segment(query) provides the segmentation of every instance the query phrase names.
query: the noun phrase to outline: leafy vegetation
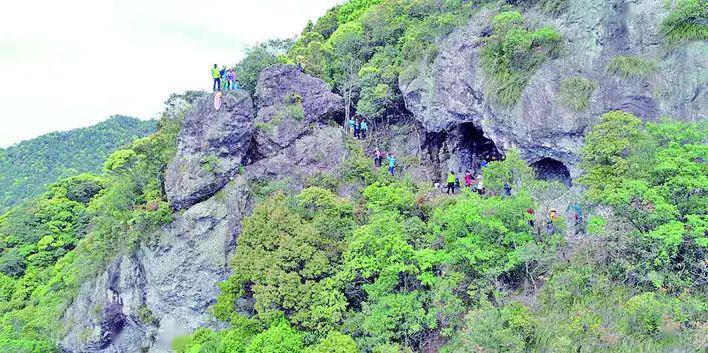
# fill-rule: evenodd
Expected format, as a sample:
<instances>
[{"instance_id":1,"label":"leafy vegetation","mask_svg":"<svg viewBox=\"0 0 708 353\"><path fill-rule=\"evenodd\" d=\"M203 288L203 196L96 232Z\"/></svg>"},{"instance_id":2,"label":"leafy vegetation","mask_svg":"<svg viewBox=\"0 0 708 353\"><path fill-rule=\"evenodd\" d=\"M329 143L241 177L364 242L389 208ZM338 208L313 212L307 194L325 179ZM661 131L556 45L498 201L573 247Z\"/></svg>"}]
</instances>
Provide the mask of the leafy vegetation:
<instances>
[{"instance_id":1,"label":"leafy vegetation","mask_svg":"<svg viewBox=\"0 0 708 353\"><path fill-rule=\"evenodd\" d=\"M155 121L144 121L124 116L115 116L91 127L47 134L31 140L21 142L5 149L0 149L0 215L13 206L40 195L46 190L47 185L57 180L86 172L99 173L107 156L120 147L155 131Z\"/></svg>"},{"instance_id":2,"label":"leafy vegetation","mask_svg":"<svg viewBox=\"0 0 708 353\"><path fill-rule=\"evenodd\" d=\"M145 240L156 227L172 220L172 213L162 192L163 171L176 151L176 135L179 130L183 113L199 95L192 91L180 96L174 95L166 103L167 110L157 125L157 133L135 141L108 157L101 175L83 174L55 182L42 196L17 207L0 217L0 333L0 352L56 352L55 344L61 333L60 318L82 282L92 277L119 253L130 250L138 241ZM152 315L145 307L140 314L140 320L151 321Z\"/></svg>"},{"instance_id":3,"label":"leafy vegetation","mask_svg":"<svg viewBox=\"0 0 708 353\"><path fill-rule=\"evenodd\" d=\"M258 44L245 50L245 56L236 66L236 75L241 86L252 94L254 93L261 71L266 68L278 63L282 63L287 60L282 55L289 49L292 44L291 40L272 40Z\"/></svg>"},{"instance_id":4,"label":"leafy vegetation","mask_svg":"<svg viewBox=\"0 0 708 353\"><path fill-rule=\"evenodd\" d=\"M559 94L559 101L564 105L576 111L583 111L587 109L589 105L589 101L592 94L597 88L597 84L593 81L587 78L581 77L572 77L562 81L561 84Z\"/></svg>"},{"instance_id":5,"label":"leafy vegetation","mask_svg":"<svg viewBox=\"0 0 708 353\"><path fill-rule=\"evenodd\" d=\"M625 112L610 112L588 134L583 163L587 203L608 208L612 213L592 214L584 241L567 257L559 255L568 250L563 231L545 232L545 217L535 217L526 211L530 208L546 214L549 208L543 200L561 185L534 180L532 171L513 149L503 161L491 162L483 171L489 193L501 195L505 185L512 186L511 196L481 196L467 191L453 198L435 193L410 181L375 173L366 178L361 202L354 203L320 187L310 187L293 196L277 192L265 198L245 222L232 263L233 274L222 286L222 293L212 311L225 322L252 322L258 333L250 333L242 344L245 350L281 352L286 341L298 352L415 352L436 341L444 353L479 351L491 352L592 351L620 352L677 350L690 352L704 346L707 294L699 289L707 276L703 262L708 244L705 233L706 195L706 124L668 121L643 125L639 119ZM241 298L252 299L255 314L250 318L241 317L243 310ZM221 342L230 331L210 332L204 346ZM206 337L200 331L182 340L196 342ZM527 305L520 298L537 297L537 304ZM563 229L563 221L558 219L557 229Z\"/></svg>"},{"instance_id":6,"label":"leafy vegetation","mask_svg":"<svg viewBox=\"0 0 708 353\"><path fill-rule=\"evenodd\" d=\"M561 42L561 36L552 27L543 27L531 31L525 24L523 16L518 11L508 11L496 15L492 22L493 33L487 40L481 54L482 66L488 79L487 90L492 99L502 106L511 106L519 100L527 83L541 64L558 53Z\"/></svg>"},{"instance_id":7,"label":"leafy vegetation","mask_svg":"<svg viewBox=\"0 0 708 353\"><path fill-rule=\"evenodd\" d=\"M630 78L646 78L656 70L656 64L653 62L643 58L635 56L618 55L611 60L606 69L608 73L627 79Z\"/></svg>"},{"instance_id":8,"label":"leafy vegetation","mask_svg":"<svg viewBox=\"0 0 708 353\"><path fill-rule=\"evenodd\" d=\"M662 32L667 43L674 45L684 42L699 40L708 40L708 3L704 0L678 0L662 23Z\"/></svg>"}]
</instances>

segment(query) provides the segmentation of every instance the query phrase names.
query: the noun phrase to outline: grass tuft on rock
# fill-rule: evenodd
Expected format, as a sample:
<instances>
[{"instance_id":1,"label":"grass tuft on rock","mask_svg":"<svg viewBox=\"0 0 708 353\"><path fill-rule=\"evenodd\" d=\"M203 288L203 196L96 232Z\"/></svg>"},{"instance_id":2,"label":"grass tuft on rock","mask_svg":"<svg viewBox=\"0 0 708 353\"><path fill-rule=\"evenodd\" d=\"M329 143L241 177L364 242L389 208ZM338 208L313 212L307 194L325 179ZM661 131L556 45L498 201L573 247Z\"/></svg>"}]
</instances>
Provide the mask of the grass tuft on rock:
<instances>
[{"instance_id":1,"label":"grass tuft on rock","mask_svg":"<svg viewBox=\"0 0 708 353\"><path fill-rule=\"evenodd\" d=\"M576 111L585 111L589 106L589 101L592 94L597 87L596 83L590 79L583 77L576 77L578 76L562 80L559 92L559 102L565 106Z\"/></svg>"},{"instance_id":2,"label":"grass tuft on rock","mask_svg":"<svg viewBox=\"0 0 708 353\"><path fill-rule=\"evenodd\" d=\"M493 35L489 37L481 53L481 63L488 80L487 87L488 94L492 100L503 106L512 106L519 100L528 82L535 72L537 68L549 58L556 56L562 40L560 34L554 29L548 26L533 30L529 30L524 24L524 20L521 14L515 11L499 13L492 21Z\"/></svg>"},{"instance_id":3,"label":"grass tuft on rock","mask_svg":"<svg viewBox=\"0 0 708 353\"><path fill-rule=\"evenodd\" d=\"M708 1L704 0L679 0L662 23L661 29L665 41L670 45L674 45L689 41L702 40L708 40Z\"/></svg>"},{"instance_id":4,"label":"grass tuft on rock","mask_svg":"<svg viewBox=\"0 0 708 353\"><path fill-rule=\"evenodd\" d=\"M619 76L626 79L631 78L645 78L655 72L657 68L656 64L650 60L635 56L618 55L607 65L606 69L608 73Z\"/></svg>"}]
</instances>

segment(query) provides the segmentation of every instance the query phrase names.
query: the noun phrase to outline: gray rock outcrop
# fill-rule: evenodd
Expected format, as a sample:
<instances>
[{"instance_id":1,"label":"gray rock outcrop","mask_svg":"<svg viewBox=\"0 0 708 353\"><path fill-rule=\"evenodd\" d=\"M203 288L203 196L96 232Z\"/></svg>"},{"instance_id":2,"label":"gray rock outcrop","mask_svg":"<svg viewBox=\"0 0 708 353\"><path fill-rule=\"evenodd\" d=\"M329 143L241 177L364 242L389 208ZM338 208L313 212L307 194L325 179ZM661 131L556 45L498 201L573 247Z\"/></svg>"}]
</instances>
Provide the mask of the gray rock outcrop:
<instances>
[{"instance_id":1,"label":"gray rock outcrop","mask_svg":"<svg viewBox=\"0 0 708 353\"><path fill-rule=\"evenodd\" d=\"M569 2L569 9L557 20L533 9L524 14L530 23L553 25L563 36L566 48L563 55L542 65L531 79L518 103L514 107L505 108L491 103L485 93L486 79L481 67L479 56L486 27L494 13L484 10L466 26L454 32L439 45L439 53L432 63L423 63L412 81L401 80L399 85L407 107L429 133L442 133L446 135L448 156L440 157L445 167L456 170L464 167L464 123L471 123L500 149L517 148L530 163L549 158L562 162L575 177L578 173L579 152L586 128L605 112L618 109L629 111L646 120L654 120L664 115L691 120L705 119L708 114L708 99L705 87L708 80L708 43L700 41L670 49L661 44L660 23L667 13L662 0L633 1L619 0L580 0ZM579 113L558 103L560 82L574 75L592 79L598 87L591 96L589 109ZM617 55L635 55L657 63L657 70L647 78L622 79L606 72L606 65Z\"/></svg>"},{"instance_id":2,"label":"gray rock outcrop","mask_svg":"<svg viewBox=\"0 0 708 353\"><path fill-rule=\"evenodd\" d=\"M255 125L257 129L255 134L256 146L256 152L263 157L272 156L281 150L290 146L299 138L310 133L312 127L332 119L342 114L344 109L343 100L339 95L332 93L323 80L304 74L293 65L275 65L261 72L254 98L258 112Z\"/></svg>"},{"instance_id":3,"label":"gray rock outcrop","mask_svg":"<svg viewBox=\"0 0 708 353\"><path fill-rule=\"evenodd\" d=\"M240 232L242 218L250 213L252 199L244 178L239 176L221 190L219 197L213 197L188 209L171 224L154 234L154 238L141 246L133 253L120 256L111 263L108 269L95 279L82 285L74 302L64 314L64 323L69 329L61 344L66 352L141 352L162 353L171 352L170 344L177 336L187 334L199 327L219 327L206 309L214 303L219 293L218 284L229 276L228 260L236 245L236 237Z\"/></svg>"},{"instance_id":4,"label":"gray rock outcrop","mask_svg":"<svg viewBox=\"0 0 708 353\"><path fill-rule=\"evenodd\" d=\"M253 135L253 122L255 111L251 98L246 91L241 90L224 94L220 110L215 110L213 103L214 96L210 95L200 101L186 114L178 139L177 153L166 172L165 188L169 203L176 209L185 209L209 197L222 188L237 172L249 150Z\"/></svg>"}]
</instances>

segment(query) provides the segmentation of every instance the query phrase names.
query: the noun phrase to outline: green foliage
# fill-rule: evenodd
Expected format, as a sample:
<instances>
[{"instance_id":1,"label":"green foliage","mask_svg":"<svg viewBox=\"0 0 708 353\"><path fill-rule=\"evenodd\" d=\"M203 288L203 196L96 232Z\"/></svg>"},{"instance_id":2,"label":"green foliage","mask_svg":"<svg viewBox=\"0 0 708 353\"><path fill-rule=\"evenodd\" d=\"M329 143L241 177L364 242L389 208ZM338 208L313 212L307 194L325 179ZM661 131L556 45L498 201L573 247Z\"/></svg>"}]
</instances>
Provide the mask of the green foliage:
<instances>
[{"instance_id":1,"label":"green foliage","mask_svg":"<svg viewBox=\"0 0 708 353\"><path fill-rule=\"evenodd\" d=\"M332 331L316 345L309 347L304 351L307 353L358 353L359 351L353 339L349 336L336 331Z\"/></svg>"},{"instance_id":2,"label":"green foliage","mask_svg":"<svg viewBox=\"0 0 708 353\"><path fill-rule=\"evenodd\" d=\"M663 21L661 27L666 42L671 45L675 45L685 42L699 40L708 40L708 3L704 0L677 0L668 15Z\"/></svg>"},{"instance_id":3,"label":"green foliage","mask_svg":"<svg viewBox=\"0 0 708 353\"><path fill-rule=\"evenodd\" d=\"M382 0L352 0L345 3L345 4L338 8L337 12L338 20L339 24L345 24L356 20L369 8L382 2Z\"/></svg>"},{"instance_id":4,"label":"green foliage","mask_svg":"<svg viewBox=\"0 0 708 353\"><path fill-rule=\"evenodd\" d=\"M500 196L503 193L505 185L511 186L513 190L520 190L529 187L533 179L533 171L521 157L518 150L514 149L508 151L503 161L492 161L483 169L484 183L485 188Z\"/></svg>"},{"instance_id":5,"label":"green foliage","mask_svg":"<svg viewBox=\"0 0 708 353\"><path fill-rule=\"evenodd\" d=\"M559 94L559 102L567 107L577 111L584 111L588 109L589 105L589 101L592 94L597 88L597 84L593 81L587 78L581 77L572 77L562 81L561 84Z\"/></svg>"},{"instance_id":6,"label":"green foliage","mask_svg":"<svg viewBox=\"0 0 708 353\"><path fill-rule=\"evenodd\" d=\"M356 108L357 112L370 119L378 119L395 112L403 103L398 86L398 77L403 67L415 67L414 62L433 59L436 54L435 44L468 18L472 5L456 1L419 0L410 2L394 0L353 0L333 8L315 24L306 28L297 40L289 55L295 61L302 64L304 71L321 78L332 85L345 99L346 116L351 116L351 109Z\"/></svg>"},{"instance_id":7,"label":"green foliage","mask_svg":"<svg viewBox=\"0 0 708 353\"><path fill-rule=\"evenodd\" d=\"M518 101L526 85L539 66L549 58L555 57L561 44L561 36L552 27L542 27L534 31L530 30L525 26L523 17L519 12L510 11L498 14L492 21L493 35L488 38L481 53L482 65L488 80L487 87L489 95L498 103L504 106L511 106Z\"/></svg>"},{"instance_id":8,"label":"green foliage","mask_svg":"<svg viewBox=\"0 0 708 353\"><path fill-rule=\"evenodd\" d=\"M656 71L656 64L649 60L635 56L618 55L612 59L612 60L606 67L607 72L625 79L634 78L646 78L654 72Z\"/></svg>"},{"instance_id":9,"label":"green foliage","mask_svg":"<svg viewBox=\"0 0 708 353\"><path fill-rule=\"evenodd\" d=\"M230 322L229 328L218 332L203 328L199 328L189 336L177 338L173 343L172 348L178 353L245 353L248 346L252 339L261 331L260 327L252 320L239 316L235 316Z\"/></svg>"},{"instance_id":10,"label":"green foliage","mask_svg":"<svg viewBox=\"0 0 708 353\"><path fill-rule=\"evenodd\" d=\"M244 353L298 353L303 351L303 338L298 332L291 328L287 321L281 320L267 330L255 336L247 347Z\"/></svg>"},{"instance_id":11,"label":"green foliage","mask_svg":"<svg viewBox=\"0 0 708 353\"><path fill-rule=\"evenodd\" d=\"M278 56L287 52L292 45L292 40L269 40L269 41L261 43L249 48L245 52L245 56L236 66L236 76L241 86L252 94L255 92L256 85L260 76L261 71L275 64L281 63Z\"/></svg>"},{"instance_id":12,"label":"green foliage","mask_svg":"<svg viewBox=\"0 0 708 353\"><path fill-rule=\"evenodd\" d=\"M60 179L85 172L100 173L105 159L114 151L138 138L143 137L155 131L155 120L145 121L123 116L115 116L91 127L62 132L51 133L31 140L21 142L13 146L0 150L0 215L11 207L42 194L46 189L47 185Z\"/></svg>"},{"instance_id":13,"label":"green foliage","mask_svg":"<svg viewBox=\"0 0 708 353\"><path fill-rule=\"evenodd\" d=\"M92 277L119 253L130 250L131 245L144 240L159 226L172 220L172 212L166 202L160 186L165 168L176 151L176 138L184 111L198 94L188 92L184 95L174 95L166 102L167 110L158 124L158 133L136 140L110 158L104 176L84 174L61 180L49 186L48 191L41 196L17 207L0 217L0 265L6 274L0 275L0 294L5 300L0 301L0 347L7 352L54 352L60 333L61 316L83 281ZM141 320L153 321L144 308L139 315Z\"/></svg>"},{"instance_id":14,"label":"green foliage","mask_svg":"<svg viewBox=\"0 0 708 353\"><path fill-rule=\"evenodd\" d=\"M465 328L453 338L441 352L447 353L462 353L478 351L497 353L510 352L527 352L527 343L533 340L533 334L538 324L528 308L518 302L505 305L500 308L494 308L490 303L484 303L480 308L469 313L465 321Z\"/></svg>"},{"instance_id":15,"label":"green foliage","mask_svg":"<svg viewBox=\"0 0 708 353\"><path fill-rule=\"evenodd\" d=\"M307 329L326 332L341 320L346 304L337 282L331 277L340 263L341 251L340 240L346 237L353 225L351 204L337 198L329 191L318 188L305 189L294 201L281 193L276 193L254 210L253 215L243 222L243 233L239 236L237 250L232 261L234 272L227 285L221 288L224 293L215 310L224 318L231 314L228 301L244 294L244 286L248 285L256 302L255 307L258 319L264 322L269 322L285 314L292 323Z\"/></svg>"},{"instance_id":16,"label":"green foliage","mask_svg":"<svg viewBox=\"0 0 708 353\"><path fill-rule=\"evenodd\" d=\"M708 170L704 161L708 153L705 140L707 126L705 122L697 123L665 122L649 124L643 128L640 120L631 114L617 111L604 114L601 120L586 137L586 144L583 149L583 167L586 172L580 181L588 187L587 196L590 201L610 206L621 222L626 222L633 245L631 252L634 257L625 270L647 282L657 283L657 276L668 279L662 282L664 286L675 289L690 285L702 272L695 267L697 259L705 256L706 244L704 229L707 199L704 191L708 186ZM676 276L674 268L695 268Z\"/></svg>"}]
</instances>

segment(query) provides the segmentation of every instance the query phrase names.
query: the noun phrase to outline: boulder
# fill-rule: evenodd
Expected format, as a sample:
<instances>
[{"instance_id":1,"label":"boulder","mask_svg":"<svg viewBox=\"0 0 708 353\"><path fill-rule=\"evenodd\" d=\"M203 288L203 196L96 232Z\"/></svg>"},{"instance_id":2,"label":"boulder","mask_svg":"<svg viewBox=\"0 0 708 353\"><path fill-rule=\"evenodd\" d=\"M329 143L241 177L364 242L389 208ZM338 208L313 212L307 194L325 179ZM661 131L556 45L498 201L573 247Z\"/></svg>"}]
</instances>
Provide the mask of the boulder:
<instances>
[{"instance_id":1,"label":"boulder","mask_svg":"<svg viewBox=\"0 0 708 353\"><path fill-rule=\"evenodd\" d=\"M166 171L165 190L171 205L178 210L187 208L208 198L222 188L238 171L250 149L253 136L253 119L255 115L253 103L247 91L226 92L222 99L222 106L217 112L213 105L213 94L199 101L185 116L182 128L178 137L177 153Z\"/></svg>"},{"instance_id":2,"label":"boulder","mask_svg":"<svg viewBox=\"0 0 708 353\"><path fill-rule=\"evenodd\" d=\"M305 74L292 65L275 65L261 72L254 98L258 113L255 121L256 131L255 135L256 147L256 153L263 157L273 156L283 149L288 147L299 138L309 133L312 127L325 123L342 115L344 108L342 97L332 92L325 82L317 78Z\"/></svg>"}]
</instances>

